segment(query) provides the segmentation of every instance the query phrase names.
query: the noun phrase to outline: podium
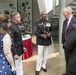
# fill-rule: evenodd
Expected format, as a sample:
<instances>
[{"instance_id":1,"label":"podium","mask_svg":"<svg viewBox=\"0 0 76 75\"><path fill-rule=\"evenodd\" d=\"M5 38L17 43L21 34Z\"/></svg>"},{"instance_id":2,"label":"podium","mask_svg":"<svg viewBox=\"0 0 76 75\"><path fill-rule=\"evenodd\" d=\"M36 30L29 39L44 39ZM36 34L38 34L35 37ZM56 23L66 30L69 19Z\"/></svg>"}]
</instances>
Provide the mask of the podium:
<instances>
[{"instance_id":1,"label":"podium","mask_svg":"<svg viewBox=\"0 0 76 75\"><path fill-rule=\"evenodd\" d=\"M27 48L26 49L26 50L22 55L22 60L23 60L30 57L31 55L32 57L32 40L30 35L28 33L26 36L25 34L22 38L23 47Z\"/></svg>"}]
</instances>

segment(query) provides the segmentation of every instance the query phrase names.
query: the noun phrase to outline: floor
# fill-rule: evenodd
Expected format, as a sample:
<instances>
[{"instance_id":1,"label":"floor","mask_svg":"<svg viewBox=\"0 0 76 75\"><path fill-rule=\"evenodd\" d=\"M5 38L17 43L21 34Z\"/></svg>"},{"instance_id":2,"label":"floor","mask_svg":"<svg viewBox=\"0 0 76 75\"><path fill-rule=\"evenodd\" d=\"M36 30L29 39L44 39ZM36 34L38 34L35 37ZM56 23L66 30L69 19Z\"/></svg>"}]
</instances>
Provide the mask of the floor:
<instances>
[{"instance_id":1,"label":"floor","mask_svg":"<svg viewBox=\"0 0 76 75\"><path fill-rule=\"evenodd\" d=\"M52 50L51 48L52 51L49 51L48 55L47 64L47 72L46 73L41 70L39 75L63 75L61 74L65 72L65 63L64 56L59 55L58 50L57 52ZM35 75L36 62L37 58L37 48L35 48L37 47L33 48L33 55L27 59L23 60L22 64L23 62L23 69L24 75Z\"/></svg>"}]
</instances>

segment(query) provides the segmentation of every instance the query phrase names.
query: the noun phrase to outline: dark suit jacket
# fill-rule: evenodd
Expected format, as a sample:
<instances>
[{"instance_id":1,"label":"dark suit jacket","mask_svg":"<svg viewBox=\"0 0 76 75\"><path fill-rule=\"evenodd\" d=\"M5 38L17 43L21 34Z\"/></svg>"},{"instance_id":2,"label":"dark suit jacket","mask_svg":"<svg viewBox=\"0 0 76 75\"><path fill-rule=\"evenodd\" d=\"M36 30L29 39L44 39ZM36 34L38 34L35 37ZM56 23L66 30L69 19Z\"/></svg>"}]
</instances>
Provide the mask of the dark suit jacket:
<instances>
[{"instance_id":1,"label":"dark suit jacket","mask_svg":"<svg viewBox=\"0 0 76 75\"><path fill-rule=\"evenodd\" d=\"M66 32L66 36L69 36L67 34L69 30L70 26L74 25L75 23L76 25L76 18L74 17L73 16L68 26L68 28ZM63 45L65 41L64 36L64 32L66 24L66 19L63 23L63 27L62 36L62 43ZM65 56L66 64L68 61L68 59L69 55L67 51L67 50L64 49ZM64 48L64 46L62 47Z\"/></svg>"},{"instance_id":2,"label":"dark suit jacket","mask_svg":"<svg viewBox=\"0 0 76 75\"><path fill-rule=\"evenodd\" d=\"M66 67L68 70L76 73L76 24L75 24L71 26L70 25L68 32L67 33L67 37L64 44L64 48L66 51L68 55L67 66Z\"/></svg>"},{"instance_id":3,"label":"dark suit jacket","mask_svg":"<svg viewBox=\"0 0 76 75\"><path fill-rule=\"evenodd\" d=\"M11 37L13 40L15 44L15 48L17 49L13 50L14 54L18 54L19 56L22 55L23 51L22 39L20 30L18 26L19 25L17 25L12 22L10 27L11 31ZM16 51L15 52L15 50L16 50Z\"/></svg>"},{"instance_id":4,"label":"dark suit jacket","mask_svg":"<svg viewBox=\"0 0 76 75\"><path fill-rule=\"evenodd\" d=\"M39 45L49 46L52 42L51 41L51 37L53 33L51 21L47 20L44 20L42 19L36 22L36 26L34 34L37 36L36 43ZM45 39L41 37L41 34L46 34L47 38ZM46 33L47 32L49 32L51 35L49 38Z\"/></svg>"},{"instance_id":5,"label":"dark suit jacket","mask_svg":"<svg viewBox=\"0 0 76 75\"><path fill-rule=\"evenodd\" d=\"M64 37L64 33L66 25L66 20L64 20L63 25L62 36L62 43L63 45L65 41ZM66 32L67 33L69 29L70 26L76 23L76 18L74 17L72 17L72 18L68 26L69 26Z\"/></svg>"}]
</instances>

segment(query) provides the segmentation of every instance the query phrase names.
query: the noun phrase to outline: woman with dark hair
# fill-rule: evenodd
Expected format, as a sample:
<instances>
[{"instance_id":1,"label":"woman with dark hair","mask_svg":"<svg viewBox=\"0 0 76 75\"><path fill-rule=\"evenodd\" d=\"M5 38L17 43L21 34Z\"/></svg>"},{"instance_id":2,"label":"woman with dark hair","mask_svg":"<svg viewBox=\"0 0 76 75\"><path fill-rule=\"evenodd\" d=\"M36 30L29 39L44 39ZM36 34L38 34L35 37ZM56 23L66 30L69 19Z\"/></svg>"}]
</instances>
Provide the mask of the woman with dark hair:
<instances>
[{"instance_id":1,"label":"woman with dark hair","mask_svg":"<svg viewBox=\"0 0 76 75\"><path fill-rule=\"evenodd\" d=\"M10 21L9 17L7 15L3 14L1 14L0 17L0 75L17 75L15 73L16 69L15 68L13 59L11 49L13 46L12 39L11 41L9 29L10 24L9 20ZM12 43L12 44L11 45L11 43Z\"/></svg>"}]
</instances>

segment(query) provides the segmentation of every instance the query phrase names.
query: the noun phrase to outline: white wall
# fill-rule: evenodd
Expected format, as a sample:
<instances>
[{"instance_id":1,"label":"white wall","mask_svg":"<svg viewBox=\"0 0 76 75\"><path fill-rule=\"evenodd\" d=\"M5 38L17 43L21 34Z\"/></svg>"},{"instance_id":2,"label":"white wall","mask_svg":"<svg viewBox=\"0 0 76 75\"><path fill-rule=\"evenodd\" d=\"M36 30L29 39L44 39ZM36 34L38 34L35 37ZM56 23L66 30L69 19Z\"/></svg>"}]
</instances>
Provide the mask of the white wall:
<instances>
[{"instance_id":1,"label":"white wall","mask_svg":"<svg viewBox=\"0 0 76 75\"><path fill-rule=\"evenodd\" d=\"M47 13L51 11L53 8L53 0L44 0ZM56 7L59 3L59 0L56 0Z\"/></svg>"},{"instance_id":2,"label":"white wall","mask_svg":"<svg viewBox=\"0 0 76 75\"><path fill-rule=\"evenodd\" d=\"M37 0L39 8L40 14L42 11L46 11L46 8L44 0Z\"/></svg>"},{"instance_id":3,"label":"white wall","mask_svg":"<svg viewBox=\"0 0 76 75\"><path fill-rule=\"evenodd\" d=\"M46 8L47 14L51 9L52 11L53 5L53 0L44 0Z\"/></svg>"}]
</instances>

